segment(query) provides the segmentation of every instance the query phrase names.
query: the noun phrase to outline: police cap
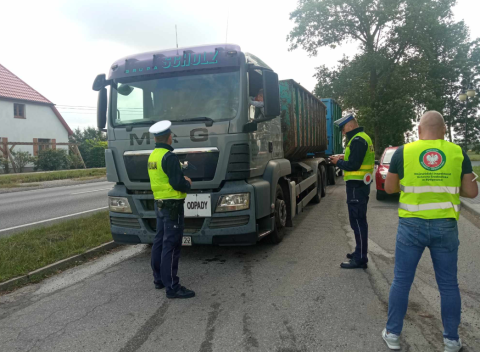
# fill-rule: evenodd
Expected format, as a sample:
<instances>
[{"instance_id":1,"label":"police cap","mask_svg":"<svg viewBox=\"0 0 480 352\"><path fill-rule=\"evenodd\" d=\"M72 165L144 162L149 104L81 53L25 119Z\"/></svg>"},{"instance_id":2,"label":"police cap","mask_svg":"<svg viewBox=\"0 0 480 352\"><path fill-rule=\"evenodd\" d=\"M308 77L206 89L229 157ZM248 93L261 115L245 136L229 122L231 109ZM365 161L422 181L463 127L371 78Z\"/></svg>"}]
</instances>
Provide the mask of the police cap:
<instances>
[{"instance_id":1,"label":"police cap","mask_svg":"<svg viewBox=\"0 0 480 352\"><path fill-rule=\"evenodd\" d=\"M355 119L354 115L352 114L350 114L346 116L341 118L338 120L334 121L334 124L338 126L341 129L349 122Z\"/></svg>"},{"instance_id":2,"label":"police cap","mask_svg":"<svg viewBox=\"0 0 480 352\"><path fill-rule=\"evenodd\" d=\"M171 121L167 120L163 120L163 121L158 122L151 126L149 130L149 132L157 136L167 135L167 134L171 133L171 132L170 128L172 124Z\"/></svg>"}]
</instances>

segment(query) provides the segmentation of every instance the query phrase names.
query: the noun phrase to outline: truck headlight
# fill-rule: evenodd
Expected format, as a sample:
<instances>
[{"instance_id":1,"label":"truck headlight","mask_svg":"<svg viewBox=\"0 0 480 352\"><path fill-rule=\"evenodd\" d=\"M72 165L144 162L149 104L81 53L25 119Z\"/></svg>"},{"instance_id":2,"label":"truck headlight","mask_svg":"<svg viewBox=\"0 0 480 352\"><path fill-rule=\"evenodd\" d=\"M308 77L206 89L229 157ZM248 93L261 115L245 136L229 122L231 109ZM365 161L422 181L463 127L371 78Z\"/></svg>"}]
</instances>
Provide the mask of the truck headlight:
<instances>
[{"instance_id":1,"label":"truck headlight","mask_svg":"<svg viewBox=\"0 0 480 352\"><path fill-rule=\"evenodd\" d=\"M113 212L128 213L132 213L131 207L130 207L128 199L124 197L108 197L109 206L109 210Z\"/></svg>"},{"instance_id":2,"label":"truck headlight","mask_svg":"<svg viewBox=\"0 0 480 352\"><path fill-rule=\"evenodd\" d=\"M250 193L243 193L239 194L234 194L224 195L219 198L216 208L215 212L228 212L249 209L250 205Z\"/></svg>"}]
</instances>

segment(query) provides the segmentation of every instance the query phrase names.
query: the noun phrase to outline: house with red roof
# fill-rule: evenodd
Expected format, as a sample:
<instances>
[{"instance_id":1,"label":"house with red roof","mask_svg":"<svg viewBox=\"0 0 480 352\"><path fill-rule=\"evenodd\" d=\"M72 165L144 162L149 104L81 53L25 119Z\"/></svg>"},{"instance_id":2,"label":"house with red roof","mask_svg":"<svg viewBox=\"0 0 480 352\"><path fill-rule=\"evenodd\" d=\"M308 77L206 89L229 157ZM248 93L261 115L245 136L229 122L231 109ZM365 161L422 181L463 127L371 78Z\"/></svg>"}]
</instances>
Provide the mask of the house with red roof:
<instances>
[{"instance_id":1,"label":"house with red roof","mask_svg":"<svg viewBox=\"0 0 480 352\"><path fill-rule=\"evenodd\" d=\"M0 64L0 147L12 142L31 143L33 145L19 145L15 146L14 151L20 150L29 152L33 155L38 155L39 151L45 148L57 148L56 143L68 143L68 138L73 132L63 118L53 103L6 68ZM68 149L68 146L58 146L58 148Z\"/></svg>"}]
</instances>

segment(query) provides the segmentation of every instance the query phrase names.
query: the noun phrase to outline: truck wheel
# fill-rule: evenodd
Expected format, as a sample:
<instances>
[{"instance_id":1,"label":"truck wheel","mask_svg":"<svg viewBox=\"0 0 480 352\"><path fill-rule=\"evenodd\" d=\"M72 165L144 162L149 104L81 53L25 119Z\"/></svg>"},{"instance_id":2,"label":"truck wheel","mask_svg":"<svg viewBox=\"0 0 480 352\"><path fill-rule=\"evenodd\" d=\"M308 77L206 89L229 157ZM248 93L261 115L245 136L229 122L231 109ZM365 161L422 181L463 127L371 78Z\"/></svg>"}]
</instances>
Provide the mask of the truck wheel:
<instances>
[{"instance_id":1,"label":"truck wheel","mask_svg":"<svg viewBox=\"0 0 480 352\"><path fill-rule=\"evenodd\" d=\"M324 197L326 196L327 180L327 175L326 170L324 165L320 165L320 167L319 167L322 178L321 196Z\"/></svg>"},{"instance_id":2,"label":"truck wheel","mask_svg":"<svg viewBox=\"0 0 480 352\"><path fill-rule=\"evenodd\" d=\"M328 182L331 185L335 185L336 183L336 176L335 167L336 166L330 165L327 170Z\"/></svg>"},{"instance_id":3,"label":"truck wheel","mask_svg":"<svg viewBox=\"0 0 480 352\"><path fill-rule=\"evenodd\" d=\"M271 234L267 237L268 241L272 244L276 244L280 243L283 239L284 235L284 229L286 224L287 218L287 204L284 197L283 191L280 185L277 183L276 190L275 213L275 220L274 229Z\"/></svg>"},{"instance_id":4,"label":"truck wheel","mask_svg":"<svg viewBox=\"0 0 480 352\"><path fill-rule=\"evenodd\" d=\"M320 169L317 173L317 194L312 198L311 202L315 204L317 204L321 202L322 184L322 179L320 171Z\"/></svg>"},{"instance_id":5,"label":"truck wheel","mask_svg":"<svg viewBox=\"0 0 480 352\"><path fill-rule=\"evenodd\" d=\"M377 190L376 195L376 199L382 201L380 200L385 200L386 198L386 192L379 190Z\"/></svg>"}]
</instances>

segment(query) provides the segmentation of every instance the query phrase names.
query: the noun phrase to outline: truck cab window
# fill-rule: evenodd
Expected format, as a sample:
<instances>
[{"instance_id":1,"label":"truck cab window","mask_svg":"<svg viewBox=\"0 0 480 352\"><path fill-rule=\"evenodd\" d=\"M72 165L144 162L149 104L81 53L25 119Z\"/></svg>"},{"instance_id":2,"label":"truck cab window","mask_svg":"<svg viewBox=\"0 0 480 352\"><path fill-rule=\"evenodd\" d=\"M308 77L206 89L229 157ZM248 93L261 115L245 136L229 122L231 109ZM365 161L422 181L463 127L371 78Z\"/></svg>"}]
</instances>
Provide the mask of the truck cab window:
<instances>
[{"instance_id":1,"label":"truck cab window","mask_svg":"<svg viewBox=\"0 0 480 352\"><path fill-rule=\"evenodd\" d=\"M249 118L250 120L262 118L263 116L263 79L261 70L250 70L249 73Z\"/></svg>"}]
</instances>

